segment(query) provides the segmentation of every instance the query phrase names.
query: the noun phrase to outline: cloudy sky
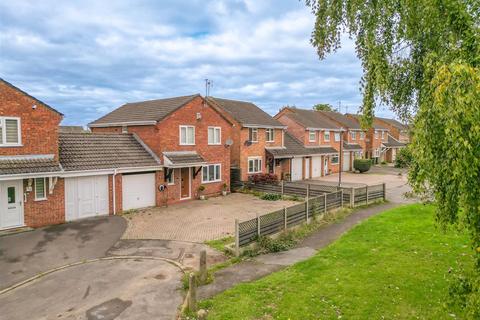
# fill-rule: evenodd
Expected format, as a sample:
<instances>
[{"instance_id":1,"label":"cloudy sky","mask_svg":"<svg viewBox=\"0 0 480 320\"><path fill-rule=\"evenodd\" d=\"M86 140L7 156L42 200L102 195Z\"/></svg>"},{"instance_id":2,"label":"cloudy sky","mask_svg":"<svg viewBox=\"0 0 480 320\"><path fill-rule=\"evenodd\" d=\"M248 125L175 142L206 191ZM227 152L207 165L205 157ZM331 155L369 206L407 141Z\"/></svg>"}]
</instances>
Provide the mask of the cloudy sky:
<instances>
[{"instance_id":1,"label":"cloudy sky","mask_svg":"<svg viewBox=\"0 0 480 320\"><path fill-rule=\"evenodd\" d=\"M252 101L273 115L285 104L308 108L317 103L330 103L336 107L341 100L342 111L356 112L361 100L358 83L361 76L360 64L355 55L353 43L347 39L340 51L321 62L309 41L315 18L301 0L282 0L166 1L119 0L111 1L76 1L0 1L0 77L10 82L49 104L65 114L64 124L86 124L122 104L137 101L197 93L204 94L204 78L212 79L211 95L226 98ZM389 110L377 110L378 115L390 115Z\"/></svg>"}]
</instances>

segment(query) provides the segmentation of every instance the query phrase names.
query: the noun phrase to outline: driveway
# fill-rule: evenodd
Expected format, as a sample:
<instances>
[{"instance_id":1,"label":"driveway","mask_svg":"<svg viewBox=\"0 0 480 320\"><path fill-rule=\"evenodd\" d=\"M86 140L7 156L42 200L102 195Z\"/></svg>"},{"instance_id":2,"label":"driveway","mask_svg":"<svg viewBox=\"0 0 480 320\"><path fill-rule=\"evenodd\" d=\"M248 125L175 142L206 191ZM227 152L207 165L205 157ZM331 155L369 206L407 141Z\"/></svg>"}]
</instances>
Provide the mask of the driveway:
<instances>
[{"instance_id":1,"label":"driveway","mask_svg":"<svg viewBox=\"0 0 480 320\"><path fill-rule=\"evenodd\" d=\"M105 217L89 219L38 229L28 232L0 237L0 289L4 288L44 271L71 263L83 260L103 257L109 249L116 243L123 233L127 225L123 218L116 216Z\"/></svg>"},{"instance_id":2,"label":"driveway","mask_svg":"<svg viewBox=\"0 0 480 320\"><path fill-rule=\"evenodd\" d=\"M162 261L142 259L128 259L126 260L109 260L83 264L47 275L38 280L4 294L0 295L1 319L21 320L26 319L116 319L174 319L179 305L182 303L181 280L182 271L177 267L169 263Z\"/></svg>"},{"instance_id":3,"label":"driveway","mask_svg":"<svg viewBox=\"0 0 480 320\"><path fill-rule=\"evenodd\" d=\"M133 213L125 216L128 221L128 226L123 238L128 239L164 239L197 242L218 239L233 235L235 219L244 220L253 218L260 214L271 212L296 203L292 201L266 201L252 195L239 193L234 193L224 197L216 197L203 201L198 200L181 203L165 208L151 208Z\"/></svg>"},{"instance_id":4,"label":"driveway","mask_svg":"<svg viewBox=\"0 0 480 320\"><path fill-rule=\"evenodd\" d=\"M400 169L389 166L373 166L370 171L363 173L342 172L342 187L361 187L367 185L386 184L386 194L387 200L396 203L413 203L417 200L405 197L405 193L411 191L411 187L409 186L407 177L408 173L406 169ZM332 185L338 185L339 174L332 174L328 176L307 180L310 183L314 183Z\"/></svg>"}]
</instances>

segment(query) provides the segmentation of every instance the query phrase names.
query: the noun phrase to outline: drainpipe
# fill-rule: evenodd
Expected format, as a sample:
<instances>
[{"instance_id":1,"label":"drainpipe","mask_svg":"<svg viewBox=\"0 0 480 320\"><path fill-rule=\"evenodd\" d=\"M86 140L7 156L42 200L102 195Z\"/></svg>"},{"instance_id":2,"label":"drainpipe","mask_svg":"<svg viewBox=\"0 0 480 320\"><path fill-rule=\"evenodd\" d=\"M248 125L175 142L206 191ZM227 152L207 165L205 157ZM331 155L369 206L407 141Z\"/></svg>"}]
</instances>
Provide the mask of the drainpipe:
<instances>
[{"instance_id":1,"label":"drainpipe","mask_svg":"<svg viewBox=\"0 0 480 320\"><path fill-rule=\"evenodd\" d=\"M112 184L113 202L113 214L116 215L116 181L117 169L114 169L114 171L112 179Z\"/></svg>"}]
</instances>

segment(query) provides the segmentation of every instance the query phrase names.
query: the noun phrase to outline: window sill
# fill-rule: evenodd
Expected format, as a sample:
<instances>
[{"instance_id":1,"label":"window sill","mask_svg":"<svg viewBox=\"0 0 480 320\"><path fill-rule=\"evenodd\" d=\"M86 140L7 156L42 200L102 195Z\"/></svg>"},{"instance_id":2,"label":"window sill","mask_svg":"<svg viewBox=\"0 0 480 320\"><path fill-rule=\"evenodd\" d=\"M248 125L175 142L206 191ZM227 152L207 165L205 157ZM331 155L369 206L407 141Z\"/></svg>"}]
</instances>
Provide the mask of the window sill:
<instances>
[{"instance_id":1,"label":"window sill","mask_svg":"<svg viewBox=\"0 0 480 320\"><path fill-rule=\"evenodd\" d=\"M202 181L202 184L209 184L222 182L222 180L216 180L212 181Z\"/></svg>"},{"instance_id":2,"label":"window sill","mask_svg":"<svg viewBox=\"0 0 480 320\"><path fill-rule=\"evenodd\" d=\"M178 144L181 146L195 146L195 144Z\"/></svg>"},{"instance_id":3,"label":"window sill","mask_svg":"<svg viewBox=\"0 0 480 320\"><path fill-rule=\"evenodd\" d=\"M49 200L46 198L37 198L39 199L35 198L34 200L35 202L39 202Z\"/></svg>"},{"instance_id":4,"label":"window sill","mask_svg":"<svg viewBox=\"0 0 480 320\"><path fill-rule=\"evenodd\" d=\"M0 144L0 148L18 147L23 147L23 144Z\"/></svg>"},{"instance_id":5,"label":"window sill","mask_svg":"<svg viewBox=\"0 0 480 320\"><path fill-rule=\"evenodd\" d=\"M223 144L219 143L208 143L209 146L220 146Z\"/></svg>"}]
</instances>

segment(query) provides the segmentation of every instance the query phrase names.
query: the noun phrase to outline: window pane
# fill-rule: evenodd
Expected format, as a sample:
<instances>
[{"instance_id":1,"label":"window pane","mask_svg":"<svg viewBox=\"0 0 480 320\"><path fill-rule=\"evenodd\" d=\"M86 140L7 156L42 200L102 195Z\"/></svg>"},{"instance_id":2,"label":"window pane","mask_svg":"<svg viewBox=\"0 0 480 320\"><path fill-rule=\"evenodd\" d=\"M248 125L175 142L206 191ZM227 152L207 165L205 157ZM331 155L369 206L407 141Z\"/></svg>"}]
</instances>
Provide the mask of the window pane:
<instances>
[{"instance_id":1,"label":"window pane","mask_svg":"<svg viewBox=\"0 0 480 320\"><path fill-rule=\"evenodd\" d=\"M189 144L193 144L194 142L194 128L192 127L188 127L187 130L188 133L187 138L187 143Z\"/></svg>"},{"instance_id":2,"label":"window pane","mask_svg":"<svg viewBox=\"0 0 480 320\"><path fill-rule=\"evenodd\" d=\"M16 202L15 195L15 187L8 187L7 190L7 200L8 204L12 204Z\"/></svg>"},{"instance_id":3,"label":"window pane","mask_svg":"<svg viewBox=\"0 0 480 320\"><path fill-rule=\"evenodd\" d=\"M208 142L209 144L213 144L214 143L213 139L214 139L213 135L214 137L214 129L212 128L208 128Z\"/></svg>"},{"instance_id":4,"label":"window pane","mask_svg":"<svg viewBox=\"0 0 480 320\"><path fill-rule=\"evenodd\" d=\"M215 168L215 180L220 180L220 165L216 165Z\"/></svg>"},{"instance_id":5,"label":"window pane","mask_svg":"<svg viewBox=\"0 0 480 320\"><path fill-rule=\"evenodd\" d=\"M214 167L215 166L212 165L208 166L209 170L208 168L209 172L208 177L208 181L212 181L215 180L214 177Z\"/></svg>"},{"instance_id":6,"label":"window pane","mask_svg":"<svg viewBox=\"0 0 480 320\"><path fill-rule=\"evenodd\" d=\"M45 198L45 179L43 178L36 178L35 181L35 194L37 199L40 199Z\"/></svg>"},{"instance_id":7,"label":"window pane","mask_svg":"<svg viewBox=\"0 0 480 320\"><path fill-rule=\"evenodd\" d=\"M18 129L18 120L12 119L7 119L5 120L6 132L6 142L9 143L17 143L19 142Z\"/></svg>"},{"instance_id":8,"label":"window pane","mask_svg":"<svg viewBox=\"0 0 480 320\"><path fill-rule=\"evenodd\" d=\"M203 167L202 170L202 180L204 181L208 181L208 167Z\"/></svg>"},{"instance_id":9,"label":"window pane","mask_svg":"<svg viewBox=\"0 0 480 320\"><path fill-rule=\"evenodd\" d=\"M220 134L221 130L220 128L216 128L214 132L215 134L214 142L217 144L220 144L221 143L220 139L221 141Z\"/></svg>"},{"instance_id":10,"label":"window pane","mask_svg":"<svg viewBox=\"0 0 480 320\"><path fill-rule=\"evenodd\" d=\"M248 170L249 172L253 172L253 165L254 161L253 160L249 160L248 163Z\"/></svg>"},{"instance_id":11,"label":"window pane","mask_svg":"<svg viewBox=\"0 0 480 320\"><path fill-rule=\"evenodd\" d=\"M181 144L185 144L186 142L186 129L185 127L181 127L180 132L181 137L180 138Z\"/></svg>"}]
</instances>

